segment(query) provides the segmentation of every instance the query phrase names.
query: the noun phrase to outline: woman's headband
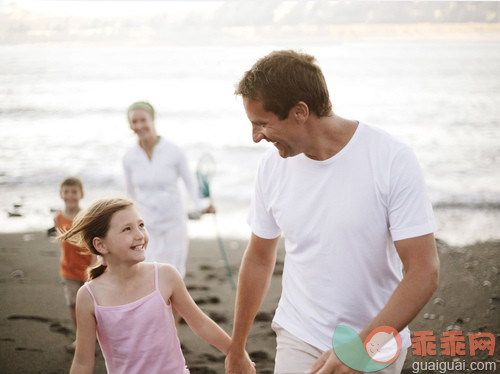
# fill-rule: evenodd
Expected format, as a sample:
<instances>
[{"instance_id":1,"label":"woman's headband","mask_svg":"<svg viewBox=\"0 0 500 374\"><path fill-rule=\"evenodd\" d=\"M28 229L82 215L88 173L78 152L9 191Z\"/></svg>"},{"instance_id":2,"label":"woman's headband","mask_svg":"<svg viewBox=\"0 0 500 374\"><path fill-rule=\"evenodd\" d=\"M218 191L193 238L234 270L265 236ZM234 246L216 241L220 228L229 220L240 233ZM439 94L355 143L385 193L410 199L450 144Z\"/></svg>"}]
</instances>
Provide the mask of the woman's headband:
<instances>
[{"instance_id":1,"label":"woman's headband","mask_svg":"<svg viewBox=\"0 0 500 374\"><path fill-rule=\"evenodd\" d=\"M127 118L131 112L135 110L140 109L147 111L152 117L154 119L155 114L153 106L150 103L141 101L142 102L136 102L130 105L127 110Z\"/></svg>"}]
</instances>

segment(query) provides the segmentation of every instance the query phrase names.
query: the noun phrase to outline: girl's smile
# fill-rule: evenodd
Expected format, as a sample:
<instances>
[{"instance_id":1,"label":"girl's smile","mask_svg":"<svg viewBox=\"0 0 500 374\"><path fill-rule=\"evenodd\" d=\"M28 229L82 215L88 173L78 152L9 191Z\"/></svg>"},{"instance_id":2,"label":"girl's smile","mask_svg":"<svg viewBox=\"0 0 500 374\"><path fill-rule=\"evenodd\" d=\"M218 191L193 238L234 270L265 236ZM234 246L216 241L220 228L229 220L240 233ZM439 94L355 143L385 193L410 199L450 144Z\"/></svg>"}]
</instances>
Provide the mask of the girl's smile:
<instances>
[{"instance_id":1,"label":"girl's smile","mask_svg":"<svg viewBox=\"0 0 500 374\"><path fill-rule=\"evenodd\" d=\"M109 260L116 256L122 260L130 256L130 251L134 252L133 262L145 260L145 251L149 240L149 236L144 223L136 207L130 206L115 213L114 213L110 221L108 233L101 241L102 245L103 255L107 256ZM137 254L141 254L138 259Z\"/></svg>"}]
</instances>

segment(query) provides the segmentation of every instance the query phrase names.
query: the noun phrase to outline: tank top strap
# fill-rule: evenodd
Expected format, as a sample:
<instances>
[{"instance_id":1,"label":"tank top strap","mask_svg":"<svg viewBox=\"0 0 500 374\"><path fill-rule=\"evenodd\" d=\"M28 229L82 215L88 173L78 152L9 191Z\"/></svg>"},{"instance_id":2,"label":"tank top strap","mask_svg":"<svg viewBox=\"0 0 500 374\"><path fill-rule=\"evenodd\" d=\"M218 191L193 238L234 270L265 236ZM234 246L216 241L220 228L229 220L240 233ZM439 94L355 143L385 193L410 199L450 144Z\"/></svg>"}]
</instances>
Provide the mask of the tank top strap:
<instances>
[{"instance_id":1,"label":"tank top strap","mask_svg":"<svg viewBox=\"0 0 500 374\"><path fill-rule=\"evenodd\" d=\"M94 295L89 284L89 282L85 282L84 284L91 296L95 305L97 305L97 303Z\"/></svg>"},{"instance_id":2,"label":"tank top strap","mask_svg":"<svg viewBox=\"0 0 500 374\"><path fill-rule=\"evenodd\" d=\"M159 279L158 272L158 266L157 262L154 262L155 279L155 290L159 290L159 281L158 277Z\"/></svg>"}]
</instances>

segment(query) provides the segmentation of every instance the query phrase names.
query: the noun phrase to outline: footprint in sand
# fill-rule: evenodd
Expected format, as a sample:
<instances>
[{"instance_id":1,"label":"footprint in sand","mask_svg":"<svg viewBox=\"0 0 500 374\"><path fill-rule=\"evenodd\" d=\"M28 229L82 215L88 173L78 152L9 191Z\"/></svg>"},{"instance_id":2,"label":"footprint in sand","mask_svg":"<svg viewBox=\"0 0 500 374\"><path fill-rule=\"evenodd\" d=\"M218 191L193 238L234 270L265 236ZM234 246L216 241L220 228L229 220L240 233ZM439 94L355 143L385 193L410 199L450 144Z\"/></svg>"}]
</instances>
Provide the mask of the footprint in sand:
<instances>
[{"instance_id":1,"label":"footprint in sand","mask_svg":"<svg viewBox=\"0 0 500 374\"><path fill-rule=\"evenodd\" d=\"M220 299L216 296L209 296L207 297L203 297L197 298L196 297L195 302L197 305L208 304L216 304L220 303Z\"/></svg>"},{"instance_id":2,"label":"footprint in sand","mask_svg":"<svg viewBox=\"0 0 500 374\"><path fill-rule=\"evenodd\" d=\"M29 320L38 322L47 323L51 322L51 320L47 318L39 316L21 315L12 315L7 318L9 320Z\"/></svg>"},{"instance_id":3,"label":"footprint in sand","mask_svg":"<svg viewBox=\"0 0 500 374\"><path fill-rule=\"evenodd\" d=\"M255 320L255 321L262 322L268 322L272 321L273 317L273 314L271 313L264 312L260 312L256 315Z\"/></svg>"},{"instance_id":4,"label":"footprint in sand","mask_svg":"<svg viewBox=\"0 0 500 374\"><path fill-rule=\"evenodd\" d=\"M43 350L36 348L19 347L16 347L15 350L17 351L21 351L38 352L43 352Z\"/></svg>"},{"instance_id":5,"label":"footprint in sand","mask_svg":"<svg viewBox=\"0 0 500 374\"><path fill-rule=\"evenodd\" d=\"M57 322L55 323L51 323L50 326L50 330L54 332L60 333L66 336L69 336L73 334L73 331L61 325L61 324Z\"/></svg>"},{"instance_id":6,"label":"footprint in sand","mask_svg":"<svg viewBox=\"0 0 500 374\"><path fill-rule=\"evenodd\" d=\"M201 358L205 359L206 361L213 362L224 362L225 360L225 356L219 355L221 356L217 356L210 354L206 353L201 355Z\"/></svg>"},{"instance_id":7,"label":"footprint in sand","mask_svg":"<svg viewBox=\"0 0 500 374\"><path fill-rule=\"evenodd\" d=\"M269 354L264 351L253 351L255 352L250 352L249 355L252 361L258 362L259 361L264 361L269 359Z\"/></svg>"},{"instance_id":8,"label":"footprint in sand","mask_svg":"<svg viewBox=\"0 0 500 374\"><path fill-rule=\"evenodd\" d=\"M25 320L39 322L48 324L50 331L57 332L55 333L60 333L66 336L70 336L74 333L69 329L61 325L59 321L40 316L24 315L12 315L7 318L9 320Z\"/></svg>"},{"instance_id":9,"label":"footprint in sand","mask_svg":"<svg viewBox=\"0 0 500 374\"><path fill-rule=\"evenodd\" d=\"M210 265L204 264L203 264L199 266L199 269L203 271L214 270L214 267Z\"/></svg>"},{"instance_id":10,"label":"footprint in sand","mask_svg":"<svg viewBox=\"0 0 500 374\"><path fill-rule=\"evenodd\" d=\"M193 367L189 367L190 374L217 374L217 372L204 366L195 366Z\"/></svg>"},{"instance_id":11,"label":"footprint in sand","mask_svg":"<svg viewBox=\"0 0 500 374\"><path fill-rule=\"evenodd\" d=\"M209 312L209 315L212 320L217 323L227 323L228 321L228 319L226 315L222 313L218 312Z\"/></svg>"},{"instance_id":12,"label":"footprint in sand","mask_svg":"<svg viewBox=\"0 0 500 374\"><path fill-rule=\"evenodd\" d=\"M206 286L188 285L186 286L188 291L208 291L210 288L207 286Z\"/></svg>"}]
</instances>

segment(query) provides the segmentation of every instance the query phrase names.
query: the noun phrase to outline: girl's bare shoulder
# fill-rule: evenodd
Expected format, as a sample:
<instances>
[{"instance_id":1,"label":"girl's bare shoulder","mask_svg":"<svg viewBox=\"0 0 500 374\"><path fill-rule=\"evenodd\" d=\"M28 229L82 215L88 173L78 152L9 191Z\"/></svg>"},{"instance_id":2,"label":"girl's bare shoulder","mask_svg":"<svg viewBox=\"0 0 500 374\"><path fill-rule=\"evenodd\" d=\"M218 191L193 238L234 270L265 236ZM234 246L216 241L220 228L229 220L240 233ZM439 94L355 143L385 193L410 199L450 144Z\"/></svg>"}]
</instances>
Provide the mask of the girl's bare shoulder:
<instances>
[{"instance_id":1,"label":"girl's bare shoulder","mask_svg":"<svg viewBox=\"0 0 500 374\"><path fill-rule=\"evenodd\" d=\"M91 294L91 293L85 285L83 285L78 291L76 296L77 304L81 306L82 307L92 307L94 303L94 300Z\"/></svg>"},{"instance_id":2,"label":"girl's bare shoulder","mask_svg":"<svg viewBox=\"0 0 500 374\"><path fill-rule=\"evenodd\" d=\"M175 278L180 277L180 275L176 268L169 264L165 263L157 263L158 269L159 274L165 276L163 277Z\"/></svg>"},{"instance_id":3,"label":"girl's bare shoulder","mask_svg":"<svg viewBox=\"0 0 500 374\"><path fill-rule=\"evenodd\" d=\"M161 292L165 299L165 300L169 300L172 294L175 290L179 288L183 281L178 271L172 266L168 264L158 263L158 275L159 287Z\"/></svg>"}]
</instances>

